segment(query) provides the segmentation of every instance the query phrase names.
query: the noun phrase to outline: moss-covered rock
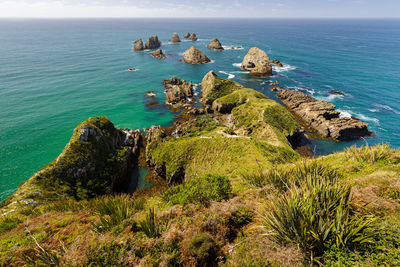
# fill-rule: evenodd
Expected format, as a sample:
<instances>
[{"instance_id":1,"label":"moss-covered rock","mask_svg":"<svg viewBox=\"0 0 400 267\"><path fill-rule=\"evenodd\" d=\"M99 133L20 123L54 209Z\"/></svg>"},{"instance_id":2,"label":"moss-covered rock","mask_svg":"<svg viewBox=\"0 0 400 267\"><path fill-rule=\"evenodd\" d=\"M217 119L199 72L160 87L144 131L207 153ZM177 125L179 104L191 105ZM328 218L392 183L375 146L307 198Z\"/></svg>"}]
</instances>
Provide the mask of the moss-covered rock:
<instances>
[{"instance_id":1,"label":"moss-covered rock","mask_svg":"<svg viewBox=\"0 0 400 267\"><path fill-rule=\"evenodd\" d=\"M211 105L213 101L219 98L229 94L244 87L240 84L230 80L219 78L214 71L211 71L206 74L202 80L201 85L202 96L201 97L201 102L206 105Z\"/></svg>"},{"instance_id":2,"label":"moss-covered rock","mask_svg":"<svg viewBox=\"0 0 400 267\"><path fill-rule=\"evenodd\" d=\"M73 132L71 139L62 152L57 158L34 175L40 184L50 188L59 187L62 191L79 199L89 198L94 196L112 192L113 187L124 180L127 170L127 149L122 148L125 136L123 132L115 128L112 122L105 117L91 117L77 126Z\"/></svg>"},{"instance_id":3,"label":"moss-covered rock","mask_svg":"<svg viewBox=\"0 0 400 267\"><path fill-rule=\"evenodd\" d=\"M219 98L214 101L212 105L212 109L217 112L222 113L230 113L234 107L238 106L252 99L268 99L265 95L252 89L244 88L246 89L241 89Z\"/></svg>"}]
</instances>

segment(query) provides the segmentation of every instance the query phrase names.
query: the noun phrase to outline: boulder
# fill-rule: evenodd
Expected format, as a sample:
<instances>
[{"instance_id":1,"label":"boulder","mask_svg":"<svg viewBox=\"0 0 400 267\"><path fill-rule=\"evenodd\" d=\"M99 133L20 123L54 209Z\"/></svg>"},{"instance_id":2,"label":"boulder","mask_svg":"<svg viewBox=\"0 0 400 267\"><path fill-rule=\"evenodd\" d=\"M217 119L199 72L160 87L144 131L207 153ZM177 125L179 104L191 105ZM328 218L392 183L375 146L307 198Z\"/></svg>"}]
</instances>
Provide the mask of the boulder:
<instances>
[{"instance_id":1,"label":"boulder","mask_svg":"<svg viewBox=\"0 0 400 267\"><path fill-rule=\"evenodd\" d=\"M160 47L161 46L161 42L158 40L158 36L156 35L155 35L151 37L146 41L145 45L145 49L156 49Z\"/></svg>"},{"instance_id":2,"label":"boulder","mask_svg":"<svg viewBox=\"0 0 400 267\"><path fill-rule=\"evenodd\" d=\"M184 36L184 38L188 39L190 37L190 33L188 31Z\"/></svg>"},{"instance_id":3,"label":"boulder","mask_svg":"<svg viewBox=\"0 0 400 267\"><path fill-rule=\"evenodd\" d=\"M335 90L331 90L330 89L329 94L334 95L338 95L345 96L346 94L340 91Z\"/></svg>"},{"instance_id":4,"label":"boulder","mask_svg":"<svg viewBox=\"0 0 400 267\"><path fill-rule=\"evenodd\" d=\"M172 43L176 43L181 42L181 41L178 34L176 33L175 32L172 36L172 40L171 38Z\"/></svg>"},{"instance_id":5,"label":"boulder","mask_svg":"<svg viewBox=\"0 0 400 267\"><path fill-rule=\"evenodd\" d=\"M145 96L151 97L152 98L156 98L156 94L155 91L147 91L146 93L145 91Z\"/></svg>"},{"instance_id":6,"label":"boulder","mask_svg":"<svg viewBox=\"0 0 400 267\"><path fill-rule=\"evenodd\" d=\"M156 58L161 59L166 58L166 56L162 51L161 49L158 49L152 53L152 56Z\"/></svg>"},{"instance_id":7,"label":"boulder","mask_svg":"<svg viewBox=\"0 0 400 267\"><path fill-rule=\"evenodd\" d=\"M174 105L178 104L181 105L185 104L194 103L194 99L193 86L192 82L187 82L174 76L169 80L164 80L163 83L165 89L166 97L166 103L169 104Z\"/></svg>"},{"instance_id":8,"label":"boulder","mask_svg":"<svg viewBox=\"0 0 400 267\"><path fill-rule=\"evenodd\" d=\"M271 61L271 63L279 67L283 67L283 65L279 60L275 59Z\"/></svg>"},{"instance_id":9,"label":"boulder","mask_svg":"<svg viewBox=\"0 0 400 267\"><path fill-rule=\"evenodd\" d=\"M135 41L134 44L134 51L143 51L144 49L144 47L142 39L139 39Z\"/></svg>"},{"instance_id":10,"label":"boulder","mask_svg":"<svg viewBox=\"0 0 400 267\"><path fill-rule=\"evenodd\" d=\"M210 41L210 42L207 46L207 48L220 51L224 50L224 49L221 44L219 40L216 38L215 38Z\"/></svg>"},{"instance_id":11,"label":"boulder","mask_svg":"<svg viewBox=\"0 0 400 267\"><path fill-rule=\"evenodd\" d=\"M187 39L194 41L197 41L198 39L195 33L192 33Z\"/></svg>"},{"instance_id":12,"label":"boulder","mask_svg":"<svg viewBox=\"0 0 400 267\"><path fill-rule=\"evenodd\" d=\"M268 56L265 51L262 50L256 47L252 47L244 58L242 62L241 68L244 70L250 71L250 74L256 76L268 76L272 75L272 68L271 63Z\"/></svg>"},{"instance_id":13,"label":"boulder","mask_svg":"<svg viewBox=\"0 0 400 267\"><path fill-rule=\"evenodd\" d=\"M359 120L360 119L354 118L340 117L340 112L336 110L336 106L326 101L320 101L302 92L286 89L279 92L277 96L281 98L283 104L287 106L291 112L295 114L299 118L310 128L314 130L324 137L342 141L358 139L364 136L370 135L371 133L368 129L368 124Z\"/></svg>"},{"instance_id":14,"label":"boulder","mask_svg":"<svg viewBox=\"0 0 400 267\"><path fill-rule=\"evenodd\" d=\"M185 62L189 64L202 64L207 63L211 61L203 52L196 48L197 47L192 46L192 47L185 51L184 55L183 56Z\"/></svg>"}]
</instances>

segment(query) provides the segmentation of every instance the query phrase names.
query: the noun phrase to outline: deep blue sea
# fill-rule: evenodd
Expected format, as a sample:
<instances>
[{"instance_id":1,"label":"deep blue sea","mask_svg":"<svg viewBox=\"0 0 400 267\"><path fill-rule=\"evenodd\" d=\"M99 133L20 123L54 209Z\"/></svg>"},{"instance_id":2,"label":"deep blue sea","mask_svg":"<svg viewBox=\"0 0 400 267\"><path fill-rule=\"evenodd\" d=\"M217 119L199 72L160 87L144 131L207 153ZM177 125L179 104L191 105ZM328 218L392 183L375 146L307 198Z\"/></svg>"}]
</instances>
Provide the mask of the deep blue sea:
<instances>
[{"instance_id":1,"label":"deep blue sea","mask_svg":"<svg viewBox=\"0 0 400 267\"><path fill-rule=\"evenodd\" d=\"M390 143L395 148L400 148L400 20L308 20L182 19L121 19L43 20L0 20L0 200L4 199L15 191L18 185L58 155L68 141L75 126L90 116L104 115L110 118L118 128L144 128L156 124L166 125L172 121L173 114L161 106L149 108L145 106L151 101L143 95L146 91L155 90L160 104L165 98L161 81L174 75L198 83L209 70L214 70L222 77L232 79L276 99L266 85L261 84L265 79L252 77L238 67L248 49L255 46L265 50L272 59L278 59L285 64L284 68L275 69L274 76L268 80L281 82L283 86L306 91L318 98L327 100L335 104L345 117L353 115L367 122L376 137L354 142L339 143L331 141L314 141L312 145L317 154L328 154L354 144ZM156 33L163 43L162 49L167 56L165 60L153 59L149 52L132 52L132 41L141 38L146 39ZM193 45L201 49L213 60L209 65L189 65L178 61L184 51ZM182 38L185 32L195 32L200 39L196 42L185 41L176 45L169 42L173 32L177 32ZM242 50L209 51L205 46L214 37L218 38L226 48L241 46ZM327 93L332 89L344 92L347 96L332 96ZM127 72L127 68L137 68L137 72Z\"/></svg>"}]
</instances>

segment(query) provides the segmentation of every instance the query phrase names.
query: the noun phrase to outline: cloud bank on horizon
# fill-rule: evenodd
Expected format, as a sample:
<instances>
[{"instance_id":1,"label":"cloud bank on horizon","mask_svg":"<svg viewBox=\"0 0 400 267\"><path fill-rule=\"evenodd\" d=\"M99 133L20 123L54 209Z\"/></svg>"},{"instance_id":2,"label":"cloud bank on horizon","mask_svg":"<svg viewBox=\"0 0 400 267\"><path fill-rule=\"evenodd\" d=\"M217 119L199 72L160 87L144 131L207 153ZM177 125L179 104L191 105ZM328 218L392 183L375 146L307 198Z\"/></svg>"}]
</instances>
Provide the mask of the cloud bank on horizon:
<instances>
[{"instance_id":1,"label":"cloud bank on horizon","mask_svg":"<svg viewBox=\"0 0 400 267\"><path fill-rule=\"evenodd\" d=\"M400 0L304 0L248 0L244 1L232 0L202 0L198 1L192 0L145 0L141 1L133 0L94 0L90 1L68 0L0 0L0 18L15 17L54 18L105 17L238 17L295 18L400 18Z\"/></svg>"}]
</instances>

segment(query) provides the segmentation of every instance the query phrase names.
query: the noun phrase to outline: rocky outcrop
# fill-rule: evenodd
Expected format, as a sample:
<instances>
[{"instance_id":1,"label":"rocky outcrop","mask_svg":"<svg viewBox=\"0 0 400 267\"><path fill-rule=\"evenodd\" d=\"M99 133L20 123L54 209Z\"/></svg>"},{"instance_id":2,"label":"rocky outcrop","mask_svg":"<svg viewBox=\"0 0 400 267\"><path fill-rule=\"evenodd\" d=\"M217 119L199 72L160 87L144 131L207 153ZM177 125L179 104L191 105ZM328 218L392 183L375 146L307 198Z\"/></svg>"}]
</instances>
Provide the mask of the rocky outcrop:
<instances>
[{"instance_id":1,"label":"rocky outcrop","mask_svg":"<svg viewBox=\"0 0 400 267\"><path fill-rule=\"evenodd\" d=\"M279 67L283 67L283 65L279 60L275 59L271 61L271 63Z\"/></svg>"},{"instance_id":2,"label":"rocky outcrop","mask_svg":"<svg viewBox=\"0 0 400 267\"><path fill-rule=\"evenodd\" d=\"M187 39L194 41L197 41L198 39L195 33L192 33Z\"/></svg>"},{"instance_id":3,"label":"rocky outcrop","mask_svg":"<svg viewBox=\"0 0 400 267\"><path fill-rule=\"evenodd\" d=\"M181 42L181 41L178 34L177 33L173 33L171 41L173 42L171 43L176 43Z\"/></svg>"},{"instance_id":4,"label":"rocky outcrop","mask_svg":"<svg viewBox=\"0 0 400 267\"><path fill-rule=\"evenodd\" d=\"M214 100L229 94L244 87L240 84L230 80L219 78L217 74L213 71L209 71L203 78L201 84L201 91L202 93L200 101L205 107L208 111Z\"/></svg>"},{"instance_id":5,"label":"rocky outcrop","mask_svg":"<svg viewBox=\"0 0 400 267\"><path fill-rule=\"evenodd\" d=\"M158 39L158 37L159 36L155 35L151 37L146 41L145 45L145 49L150 49L150 50L154 49L158 49L161 45L161 43Z\"/></svg>"},{"instance_id":6,"label":"rocky outcrop","mask_svg":"<svg viewBox=\"0 0 400 267\"><path fill-rule=\"evenodd\" d=\"M339 140L349 140L358 139L366 135L370 135L370 131L368 129L368 124L355 118L340 117L340 112L336 110L336 106L326 101L319 101L305 93L286 89L281 91L277 94L288 108L309 127L317 132L324 137Z\"/></svg>"},{"instance_id":7,"label":"rocky outcrop","mask_svg":"<svg viewBox=\"0 0 400 267\"><path fill-rule=\"evenodd\" d=\"M156 58L161 59L166 58L166 56L161 49L158 49L152 53L152 56Z\"/></svg>"},{"instance_id":8,"label":"rocky outcrop","mask_svg":"<svg viewBox=\"0 0 400 267\"><path fill-rule=\"evenodd\" d=\"M211 61L203 52L196 48L197 47L192 46L192 47L185 51L184 55L183 56L185 62L189 64L202 64L207 63Z\"/></svg>"},{"instance_id":9,"label":"rocky outcrop","mask_svg":"<svg viewBox=\"0 0 400 267\"><path fill-rule=\"evenodd\" d=\"M144 47L142 39L139 39L135 41L134 44L134 51L143 51L144 49Z\"/></svg>"},{"instance_id":10,"label":"rocky outcrop","mask_svg":"<svg viewBox=\"0 0 400 267\"><path fill-rule=\"evenodd\" d=\"M224 50L224 49L221 44L219 40L216 38L215 38L210 41L210 42L207 46L207 48L220 51Z\"/></svg>"},{"instance_id":11,"label":"rocky outcrop","mask_svg":"<svg viewBox=\"0 0 400 267\"><path fill-rule=\"evenodd\" d=\"M184 36L184 38L188 39L190 37L190 33L188 31Z\"/></svg>"},{"instance_id":12,"label":"rocky outcrop","mask_svg":"<svg viewBox=\"0 0 400 267\"><path fill-rule=\"evenodd\" d=\"M242 62L241 68L244 70L250 71L250 74L256 76L268 76L272 75L272 66L268 56L265 51L262 50L256 47L252 47L244 58Z\"/></svg>"},{"instance_id":13,"label":"rocky outcrop","mask_svg":"<svg viewBox=\"0 0 400 267\"><path fill-rule=\"evenodd\" d=\"M146 128L147 138L147 143L158 142L162 140L166 135L165 134L165 129L159 125L154 125L147 129Z\"/></svg>"},{"instance_id":14,"label":"rocky outcrop","mask_svg":"<svg viewBox=\"0 0 400 267\"><path fill-rule=\"evenodd\" d=\"M173 105L180 104L178 105L189 104L193 104L194 102L194 95L193 90L194 84L193 86L192 82L186 82L183 78L182 80L174 76L169 80L164 80L163 82L165 90L166 96L166 103L169 104Z\"/></svg>"}]
</instances>

